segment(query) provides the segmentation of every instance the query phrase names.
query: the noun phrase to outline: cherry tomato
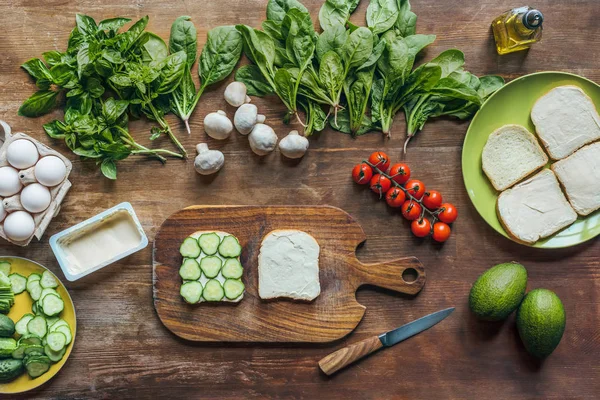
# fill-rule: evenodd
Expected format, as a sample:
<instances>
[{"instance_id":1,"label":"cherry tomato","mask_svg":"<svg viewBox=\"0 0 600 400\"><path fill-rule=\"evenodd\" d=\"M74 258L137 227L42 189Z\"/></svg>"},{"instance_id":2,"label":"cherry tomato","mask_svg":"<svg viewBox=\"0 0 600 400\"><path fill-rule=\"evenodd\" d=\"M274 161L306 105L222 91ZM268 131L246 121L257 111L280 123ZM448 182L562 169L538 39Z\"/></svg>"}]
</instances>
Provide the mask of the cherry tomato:
<instances>
[{"instance_id":1,"label":"cherry tomato","mask_svg":"<svg viewBox=\"0 0 600 400\"><path fill-rule=\"evenodd\" d=\"M450 226L447 224L443 222L436 222L433 227L433 239L438 242L444 242L450 237L451 231Z\"/></svg>"},{"instance_id":2,"label":"cherry tomato","mask_svg":"<svg viewBox=\"0 0 600 400\"><path fill-rule=\"evenodd\" d=\"M441 212L438 215L439 220L446 223L453 223L457 218L457 210L454 205L453 205L449 203L443 203L445 204L441 204L440 208Z\"/></svg>"},{"instance_id":3,"label":"cherry tomato","mask_svg":"<svg viewBox=\"0 0 600 400\"><path fill-rule=\"evenodd\" d=\"M411 230L414 235L421 238L424 237L428 236L431 232L431 225L430 221L424 218L420 220L414 220L411 224Z\"/></svg>"},{"instance_id":4,"label":"cherry tomato","mask_svg":"<svg viewBox=\"0 0 600 400\"><path fill-rule=\"evenodd\" d=\"M422 207L417 203L411 200L406 200L408 201L405 201L401 208L402 215L408 220L416 220L420 217L422 209Z\"/></svg>"},{"instance_id":5,"label":"cherry tomato","mask_svg":"<svg viewBox=\"0 0 600 400\"><path fill-rule=\"evenodd\" d=\"M423 196L425 192L425 187L424 183L418 180L410 180L406 182L405 187L411 195L417 199L421 199Z\"/></svg>"},{"instance_id":6,"label":"cherry tomato","mask_svg":"<svg viewBox=\"0 0 600 400\"><path fill-rule=\"evenodd\" d=\"M380 151L378 151L371 154L368 160L370 163L379 169L384 172L387 172L388 169L390 164L390 160L388 156L384 153Z\"/></svg>"},{"instance_id":7,"label":"cherry tomato","mask_svg":"<svg viewBox=\"0 0 600 400\"><path fill-rule=\"evenodd\" d=\"M401 189L397 187L392 187L386 194L386 201L389 206L395 208L401 207L403 203L404 203L406 198L405 194Z\"/></svg>"},{"instance_id":8,"label":"cherry tomato","mask_svg":"<svg viewBox=\"0 0 600 400\"><path fill-rule=\"evenodd\" d=\"M380 199L391 187L391 182L388 178L384 176L379 174L375 174L371 179L370 184L370 189L374 192L380 195Z\"/></svg>"},{"instance_id":9,"label":"cherry tomato","mask_svg":"<svg viewBox=\"0 0 600 400\"><path fill-rule=\"evenodd\" d=\"M366 163L362 163L355 166L352 171L352 176L354 180L357 184L368 184L372 178L373 172L372 168L368 165Z\"/></svg>"},{"instance_id":10,"label":"cherry tomato","mask_svg":"<svg viewBox=\"0 0 600 400\"><path fill-rule=\"evenodd\" d=\"M390 177L396 182L400 184L406 183L410 178L411 173L410 169L408 165L403 163L398 163L391 166L389 173Z\"/></svg>"},{"instance_id":11,"label":"cherry tomato","mask_svg":"<svg viewBox=\"0 0 600 400\"><path fill-rule=\"evenodd\" d=\"M424 196L422 200L423 205L427 208L431 210L436 210L441 206L442 202L442 196L440 192L433 190L431 190L424 193Z\"/></svg>"}]
</instances>

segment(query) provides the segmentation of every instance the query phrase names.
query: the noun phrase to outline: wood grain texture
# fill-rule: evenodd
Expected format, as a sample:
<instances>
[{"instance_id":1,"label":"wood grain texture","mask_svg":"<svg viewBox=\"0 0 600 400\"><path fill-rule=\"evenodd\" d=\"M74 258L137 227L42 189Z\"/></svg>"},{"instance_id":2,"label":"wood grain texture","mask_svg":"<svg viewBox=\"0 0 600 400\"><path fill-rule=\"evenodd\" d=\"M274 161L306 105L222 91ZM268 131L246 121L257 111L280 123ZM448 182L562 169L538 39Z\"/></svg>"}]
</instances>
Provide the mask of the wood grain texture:
<instances>
[{"instance_id":1,"label":"wood grain texture","mask_svg":"<svg viewBox=\"0 0 600 400\"><path fill-rule=\"evenodd\" d=\"M207 179L195 175L192 161L169 160L165 167L154 161L135 156L119 163L119 179L114 182L103 179L93 161L80 161L62 142L49 139L40 126L61 115L60 111L36 120L16 116L19 105L37 89L17 65L50 49L64 50L77 11L88 13L98 20L123 15L133 18L150 15L149 29L166 39L174 18L189 14L196 23L200 45L205 42L208 29L221 25L243 23L256 27L264 20L266 0L173 1L155 0L9 0L0 2L3 25L0 46L0 118L64 154L73 162L72 187L42 240L22 249L0 240L0 254L23 256L39 262L64 277L49 247L48 237L123 201L130 201L151 241L164 220L179 209L196 204L231 205L334 205L349 213L362 226L369 240L356 252L360 262L371 263L414 255L427 267L427 284L419 295L408 297L364 286L357 293L357 301L368 309L356 331L334 344L293 346L244 344L195 345L176 337L161 324L152 304L152 252L150 247L80 281L67 283L78 315L78 331L73 353L59 375L29 397L67 399L170 399L174 398L261 399L597 399L600 388L600 251L598 239L573 248L548 251L528 248L501 237L478 216L463 186L460 165L462 144L468 124L444 119L431 122L412 141L404 160L409 163L414 175L455 204L460 212L451 237L443 246L413 238L408 223L365 188L354 185L350 178L351 167L377 149L387 152L395 161L401 159L405 130L402 116L395 121L390 141L374 133L356 139L328 130L310 139L310 150L300 162L288 162L275 153L261 159L252 155L246 138L236 134L223 143L206 137L201 126L205 114L220 109L234 115L221 96L227 82L206 92L191 120L192 136L170 115L176 134L190 153L199 141L224 152L226 163L218 175ZM417 32L436 34L437 39L420 60L428 60L447 48L457 47L465 52L467 69L477 74L500 74L509 80L535 71L556 70L576 73L600 83L600 8L597 0L540 0L535 3L546 15L543 40L526 53L496 56L489 24L494 17L517 4L508 0L411 0L411 4L418 17ZM502 324L479 323L469 312L467 300L471 284L487 267L513 260L523 263L528 269L529 288L549 288L559 295L567 313L567 325L562 342L549 358L540 363L526 354L516 332L513 315ZM318 368L317 361L342 346L374 336L451 305L457 310L440 325L328 378ZM280 122L285 110L277 99L252 99L281 138L292 128ZM151 122L132 121L131 132L142 144L169 147L168 141L152 144L147 140ZM367 1L363 0L351 21L364 26ZM315 19L322 0L303 0Z\"/></svg>"},{"instance_id":2,"label":"wood grain texture","mask_svg":"<svg viewBox=\"0 0 600 400\"><path fill-rule=\"evenodd\" d=\"M356 301L355 292L361 286L367 284L406 294L417 294L425 285L425 272L422 264L415 258L403 258L388 262L364 265L356 258L355 249L367 239L360 225L348 214L339 208L323 206L312 207L298 206L285 207L237 206L192 206L175 213L162 224L154 240L153 263L154 304L159 317L165 326L175 334L187 340L206 342L304 342L319 343L337 340L351 332L360 323L366 309ZM178 247L188 235L198 231L222 231L235 235L243 247L240 259L244 268L243 281L247 287L242 302L234 304L225 303L189 305L184 302L179 293L181 282L178 272L182 259ZM321 293L313 302L299 302L283 299L261 300L258 294L258 258L262 241L270 232L278 229L295 229L303 231L314 237L320 247L319 261ZM410 284L402 279L406 269L417 276Z\"/></svg>"},{"instance_id":3,"label":"wood grain texture","mask_svg":"<svg viewBox=\"0 0 600 400\"><path fill-rule=\"evenodd\" d=\"M319 361L318 364L321 370L327 375L331 375L357 361L382 348L383 346L378 336L373 336L340 349L328 355Z\"/></svg>"}]
</instances>

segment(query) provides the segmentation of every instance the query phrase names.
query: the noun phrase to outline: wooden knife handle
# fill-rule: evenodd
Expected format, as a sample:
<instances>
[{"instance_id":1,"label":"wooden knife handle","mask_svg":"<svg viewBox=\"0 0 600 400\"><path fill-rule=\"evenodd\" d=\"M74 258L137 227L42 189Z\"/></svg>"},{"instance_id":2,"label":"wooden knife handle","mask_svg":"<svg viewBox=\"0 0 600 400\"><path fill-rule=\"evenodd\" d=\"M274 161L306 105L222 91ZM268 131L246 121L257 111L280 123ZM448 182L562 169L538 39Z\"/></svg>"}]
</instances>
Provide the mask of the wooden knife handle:
<instances>
[{"instance_id":1,"label":"wooden knife handle","mask_svg":"<svg viewBox=\"0 0 600 400\"><path fill-rule=\"evenodd\" d=\"M325 374L330 375L368 355L378 350L383 346L378 336L371 337L343 348L332 353L320 360L318 364L321 369Z\"/></svg>"}]
</instances>

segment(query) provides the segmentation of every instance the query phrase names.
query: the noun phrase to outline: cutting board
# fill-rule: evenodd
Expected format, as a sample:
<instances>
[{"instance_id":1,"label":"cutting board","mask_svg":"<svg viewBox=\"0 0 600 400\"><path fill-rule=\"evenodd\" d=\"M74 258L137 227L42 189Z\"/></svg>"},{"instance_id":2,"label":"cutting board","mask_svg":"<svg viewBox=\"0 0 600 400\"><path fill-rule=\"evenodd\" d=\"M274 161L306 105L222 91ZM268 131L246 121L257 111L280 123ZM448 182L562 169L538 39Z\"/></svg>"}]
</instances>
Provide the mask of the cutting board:
<instances>
[{"instance_id":1,"label":"cutting board","mask_svg":"<svg viewBox=\"0 0 600 400\"><path fill-rule=\"evenodd\" d=\"M153 291L154 305L161 322L176 335L188 340L206 342L329 342L344 337L356 327L365 313L365 307L358 303L355 296L356 290L363 285L371 285L410 295L416 295L425 284L425 272L421 263L413 256L381 263L363 264L356 258L355 249L367 239L361 227L348 213L333 206L191 206L175 213L162 224L155 238L153 253ZM243 281L247 289L240 303L204 303L193 305L185 303L178 293L182 281L177 272L183 259L178 250L184 238L196 231L224 231L237 236L243 248L241 259L244 269ZM258 297L258 258L261 241L266 234L277 229L297 229L312 235L320 246L319 272L321 293L313 302L301 302L285 299L263 300ZM403 280L409 272L417 278L410 282Z\"/></svg>"}]
</instances>

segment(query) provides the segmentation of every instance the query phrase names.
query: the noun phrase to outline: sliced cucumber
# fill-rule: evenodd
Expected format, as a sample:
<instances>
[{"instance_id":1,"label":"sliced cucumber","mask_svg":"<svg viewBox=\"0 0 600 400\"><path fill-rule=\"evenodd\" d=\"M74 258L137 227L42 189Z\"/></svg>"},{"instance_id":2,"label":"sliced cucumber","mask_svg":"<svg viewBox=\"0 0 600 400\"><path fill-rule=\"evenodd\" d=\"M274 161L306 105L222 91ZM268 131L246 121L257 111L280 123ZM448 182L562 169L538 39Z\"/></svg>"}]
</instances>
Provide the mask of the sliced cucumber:
<instances>
[{"instance_id":1,"label":"sliced cucumber","mask_svg":"<svg viewBox=\"0 0 600 400\"><path fill-rule=\"evenodd\" d=\"M59 332L64 334L66 338L66 345L68 345L71 343L72 339L72 334L69 326L67 325L62 325L55 329L55 332Z\"/></svg>"},{"instance_id":2,"label":"sliced cucumber","mask_svg":"<svg viewBox=\"0 0 600 400\"><path fill-rule=\"evenodd\" d=\"M200 267L198 263L195 259L185 258L179 270L180 277L184 280L195 280L199 279L201 275L201 271Z\"/></svg>"},{"instance_id":3,"label":"sliced cucumber","mask_svg":"<svg viewBox=\"0 0 600 400\"><path fill-rule=\"evenodd\" d=\"M61 297L55 289L49 288L43 288L41 293L40 296L39 302L43 302L44 297L49 294L54 294L59 297Z\"/></svg>"},{"instance_id":4,"label":"sliced cucumber","mask_svg":"<svg viewBox=\"0 0 600 400\"><path fill-rule=\"evenodd\" d=\"M39 315L29 321L27 325L27 329L30 333L42 338L46 335L47 331L47 325L44 317Z\"/></svg>"},{"instance_id":5,"label":"sliced cucumber","mask_svg":"<svg viewBox=\"0 0 600 400\"><path fill-rule=\"evenodd\" d=\"M21 293L26 290L27 279L23 276L17 273L14 273L9 275L9 280L10 278L12 290L15 295Z\"/></svg>"},{"instance_id":6,"label":"sliced cucumber","mask_svg":"<svg viewBox=\"0 0 600 400\"><path fill-rule=\"evenodd\" d=\"M66 335L61 332L55 331L57 332L52 332L48 334L46 338L47 344L51 349L58 352L59 351L63 349L66 345L67 340Z\"/></svg>"},{"instance_id":7,"label":"sliced cucumber","mask_svg":"<svg viewBox=\"0 0 600 400\"><path fill-rule=\"evenodd\" d=\"M228 299L233 300L237 298L242 295L245 289L245 285L238 279L227 279L223 285L225 295Z\"/></svg>"},{"instance_id":8,"label":"sliced cucumber","mask_svg":"<svg viewBox=\"0 0 600 400\"><path fill-rule=\"evenodd\" d=\"M64 309L64 303L60 296L51 293L45 296L42 301L42 310L44 314L51 317L60 314Z\"/></svg>"},{"instance_id":9,"label":"sliced cucumber","mask_svg":"<svg viewBox=\"0 0 600 400\"><path fill-rule=\"evenodd\" d=\"M34 301L36 301L40 299L43 288L42 288L39 280L33 280L35 281L28 282L27 285L27 290Z\"/></svg>"},{"instance_id":10,"label":"sliced cucumber","mask_svg":"<svg viewBox=\"0 0 600 400\"><path fill-rule=\"evenodd\" d=\"M222 266L222 262L220 258L215 256L209 256L202 259L200 263L200 267L207 278L214 278L218 275L220 270Z\"/></svg>"},{"instance_id":11,"label":"sliced cucumber","mask_svg":"<svg viewBox=\"0 0 600 400\"><path fill-rule=\"evenodd\" d=\"M36 301L34 301L32 305L32 313L33 311L34 315L38 315L40 314L40 310L38 310L38 302Z\"/></svg>"},{"instance_id":12,"label":"sliced cucumber","mask_svg":"<svg viewBox=\"0 0 600 400\"><path fill-rule=\"evenodd\" d=\"M213 255L217 253L220 242L220 238L217 233L206 233L201 235L198 239L199 244L203 252L208 255Z\"/></svg>"},{"instance_id":13,"label":"sliced cucumber","mask_svg":"<svg viewBox=\"0 0 600 400\"><path fill-rule=\"evenodd\" d=\"M19 345L41 345L42 343L42 339L38 336L33 334L29 334L21 337L18 342Z\"/></svg>"},{"instance_id":14,"label":"sliced cucumber","mask_svg":"<svg viewBox=\"0 0 600 400\"><path fill-rule=\"evenodd\" d=\"M59 319L58 321L51 325L50 324L49 331L51 332L55 331L61 326L65 326L69 327L68 323L64 320L63 319Z\"/></svg>"},{"instance_id":15,"label":"sliced cucumber","mask_svg":"<svg viewBox=\"0 0 600 400\"><path fill-rule=\"evenodd\" d=\"M27 283L28 283L35 280L41 280L41 274L37 273L31 273L27 278Z\"/></svg>"},{"instance_id":16,"label":"sliced cucumber","mask_svg":"<svg viewBox=\"0 0 600 400\"><path fill-rule=\"evenodd\" d=\"M195 258L199 257L201 253L201 249L198 242L195 238L189 237L183 241L180 247L180 252L183 257L190 258Z\"/></svg>"},{"instance_id":17,"label":"sliced cucumber","mask_svg":"<svg viewBox=\"0 0 600 400\"><path fill-rule=\"evenodd\" d=\"M49 271L45 270L42 275L40 282L42 287L45 288L56 288L58 287L58 283L56 279L53 274Z\"/></svg>"},{"instance_id":18,"label":"sliced cucumber","mask_svg":"<svg viewBox=\"0 0 600 400\"><path fill-rule=\"evenodd\" d=\"M50 331L50 327L60 320L60 318L58 317L47 317L46 319L48 330L49 331Z\"/></svg>"},{"instance_id":19,"label":"sliced cucumber","mask_svg":"<svg viewBox=\"0 0 600 400\"><path fill-rule=\"evenodd\" d=\"M240 262L237 258L228 258L225 262L223 267L221 271L223 277L230 279L238 279L242 277L243 273L243 268Z\"/></svg>"},{"instance_id":20,"label":"sliced cucumber","mask_svg":"<svg viewBox=\"0 0 600 400\"><path fill-rule=\"evenodd\" d=\"M47 357L37 357L28 360L25 366L28 373L31 378L36 378L42 375L48 371L50 367L51 363L50 359Z\"/></svg>"},{"instance_id":21,"label":"sliced cucumber","mask_svg":"<svg viewBox=\"0 0 600 400\"><path fill-rule=\"evenodd\" d=\"M43 347L44 346L31 344L32 345L25 345L26 347L24 350L24 355L26 356L30 356L36 354L42 355L44 353L43 351Z\"/></svg>"},{"instance_id":22,"label":"sliced cucumber","mask_svg":"<svg viewBox=\"0 0 600 400\"><path fill-rule=\"evenodd\" d=\"M62 349L59 351L53 351L47 344L44 348L44 351L47 357L53 362L58 362L63 358L65 353L66 353L67 348L66 347Z\"/></svg>"},{"instance_id":23,"label":"sliced cucumber","mask_svg":"<svg viewBox=\"0 0 600 400\"><path fill-rule=\"evenodd\" d=\"M28 324L30 320L34 318L33 314L28 313L28 314L23 315L19 321L15 324L15 329L18 334L22 335L26 335L30 332L27 329L27 324Z\"/></svg>"},{"instance_id":24,"label":"sliced cucumber","mask_svg":"<svg viewBox=\"0 0 600 400\"><path fill-rule=\"evenodd\" d=\"M242 251L242 247L239 243L238 239L235 236L229 235L224 237L220 245L219 246L218 251L223 257L232 258L240 256Z\"/></svg>"},{"instance_id":25,"label":"sliced cucumber","mask_svg":"<svg viewBox=\"0 0 600 400\"><path fill-rule=\"evenodd\" d=\"M203 296L206 301L219 301L223 299L224 295L224 290L219 281L215 279L210 279L206 284L203 292Z\"/></svg>"},{"instance_id":26,"label":"sliced cucumber","mask_svg":"<svg viewBox=\"0 0 600 400\"><path fill-rule=\"evenodd\" d=\"M12 358L19 359L23 359L25 355L24 352L28 345L19 345L12 353Z\"/></svg>"},{"instance_id":27,"label":"sliced cucumber","mask_svg":"<svg viewBox=\"0 0 600 400\"><path fill-rule=\"evenodd\" d=\"M6 261L2 261L4 262L0 262L0 272L4 273L7 277L8 276L10 275L11 267L11 263Z\"/></svg>"},{"instance_id":28,"label":"sliced cucumber","mask_svg":"<svg viewBox=\"0 0 600 400\"><path fill-rule=\"evenodd\" d=\"M187 303L194 304L198 303L202 295L203 291L202 284L198 281L188 281L183 284L180 289L180 293L181 295Z\"/></svg>"}]
</instances>

